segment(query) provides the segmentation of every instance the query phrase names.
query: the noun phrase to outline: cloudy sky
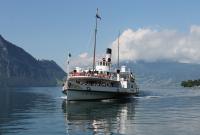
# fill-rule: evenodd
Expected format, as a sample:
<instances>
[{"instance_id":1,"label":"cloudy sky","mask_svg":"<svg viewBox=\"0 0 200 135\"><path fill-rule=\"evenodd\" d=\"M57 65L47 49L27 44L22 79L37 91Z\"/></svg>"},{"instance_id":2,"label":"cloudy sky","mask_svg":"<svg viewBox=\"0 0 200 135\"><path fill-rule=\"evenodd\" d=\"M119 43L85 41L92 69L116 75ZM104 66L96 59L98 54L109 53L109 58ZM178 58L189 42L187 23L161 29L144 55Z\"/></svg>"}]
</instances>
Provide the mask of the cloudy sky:
<instances>
[{"instance_id":1,"label":"cloudy sky","mask_svg":"<svg viewBox=\"0 0 200 135\"><path fill-rule=\"evenodd\" d=\"M190 63L200 63L200 26L194 25L192 25L187 32L183 33L179 31L171 29L163 29L159 30L150 28L140 28L135 30L131 29L124 30L120 37L120 56L121 60L143 60L148 62L152 62L160 60L170 60L179 62ZM111 48L113 48L113 52L117 52L117 40L116 40L112 43ZM114 58L117 58L117 54L115 53L113 54Z\"/></svg>"},{"instance_id":2,"label":"cloudy sky","mask_svg":"<svg viewBox=\"0 0 200 135\"><path fill-rule=\"evenodd\" d=\"M116 52L117 38L119 31L121 31L120 42L120 60L143 60L147 61L168 60L189 63L200 63L200 35L200 19L199 15L200 11L200 1L196 0L185 1L179 0L153 0L149 1L145 0L121 0L117 1L113 0L100 0L102 1L92 0L79 1L77 0L41 0L19 0L15 1L11 0L0 0L0 34L8 40L23 48L38 59L54 59L61 67L65 68L65 62L69 51L72 55L73 64L77 65L81 64L86 65L92 61L92 54L94 38L94 28L96 7L99 7L99 13L102 19L99 23L97 39L97 49L98 57L102 56L108 46L109 47L113 48L113 60L116 61Z\"/></svg>"}]
</instances>

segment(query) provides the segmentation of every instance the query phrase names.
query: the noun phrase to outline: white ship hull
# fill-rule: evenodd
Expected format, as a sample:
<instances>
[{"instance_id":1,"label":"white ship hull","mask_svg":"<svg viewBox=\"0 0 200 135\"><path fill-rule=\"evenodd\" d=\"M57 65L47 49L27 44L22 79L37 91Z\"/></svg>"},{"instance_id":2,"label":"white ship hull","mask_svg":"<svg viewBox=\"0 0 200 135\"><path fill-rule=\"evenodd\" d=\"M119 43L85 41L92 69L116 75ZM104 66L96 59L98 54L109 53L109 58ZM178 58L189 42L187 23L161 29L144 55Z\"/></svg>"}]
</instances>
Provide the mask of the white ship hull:
<instances>
[{"instance_id":1,"label":"white ship hull","mask_svg":"<svg viewBox=\"0 0 200 135\"><path fill-rule=\"evenodd\" d=\"M130 83L132 84L132 88L121 88L112 86L114 87L104 85L103 87L101 84L101 86L93 84L94 85L89 84L85 85L86 84L81 84L76 82L77 80L81 80L81 79L85 81L86 80L88 81L91 80L95 81L94 80L96 79L92 77L80 78L76 77L78 78L74 78L74 82L72 78L69 83L67 80L66 84L63 88L63 93L67 95L67 100L95 100L104 99L123 98L133 96L138 94L138 92L139 92L136 84L134 83ZM108 80L96 78L97 83L98 82L102 82L103 80L106 82L108 82ZM113 82L113 86L114 84L114 82L118 84L120 82L113 81L109 81L112 82Z\"/></svg>"},{"instance_id":2,"label":"white ship hull","mask_svg":"<svg viewBox=\"0 0 200 135\"><path fill-rule=\"evenodd\" d=\"M67 93L67 100L90 100L99 99L103 99L114 98L115 96L115 94L110 92L98 92L90 91L74 90L68 90Z\"/></svg>"},{"instance_id":3,"label":"white ship hull","mask_svg":"<svg viewBox=\"0 0 200 135\"><path fill-rule=\"evenodd\" d=\"M138 92L137 88L128 89L120 88L122 89L114 88L104 87L92 86L88 87L79 85L79 89L67 89L63 90L63 94L64 92L67 96L67 100L93 100L106 99L119 98L123 98L133 96L138 94Z\"/></svg>"},{"instance_id":4,"label":"white ship hull","mask_svg":"<svg viewBox=\"0 0 200 135\"><path fill-rule=\"evenodd\" d=\"M67 100L93 100L107 99L120 98L130 97L131 96L136 95L136 93L120 93L110 92L94 91L80 90L76 90L70 89L68 90L67 91Z\"/></svg>"}]
</instances>

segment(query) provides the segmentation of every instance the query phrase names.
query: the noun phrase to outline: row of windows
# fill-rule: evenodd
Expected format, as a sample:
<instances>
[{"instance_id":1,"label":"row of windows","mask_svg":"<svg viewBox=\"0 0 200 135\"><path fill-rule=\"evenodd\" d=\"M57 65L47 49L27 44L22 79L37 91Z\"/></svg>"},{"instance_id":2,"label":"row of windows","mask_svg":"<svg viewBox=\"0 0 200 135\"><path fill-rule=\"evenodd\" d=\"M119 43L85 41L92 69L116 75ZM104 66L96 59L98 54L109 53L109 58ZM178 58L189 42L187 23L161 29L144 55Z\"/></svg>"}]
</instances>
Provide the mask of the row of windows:
<instances>
[{"instance_id":1,"label":"row of windows","mask_svg":"<svg viewBox=\"0 0 200 135\"><path fill-rule=\"evenodd\" d=\"M102 62L98 62L98 65L103 66L110 66L110 63L108 62L102 61L104 62L100 61Z\"/></svg>"}]
</instances>

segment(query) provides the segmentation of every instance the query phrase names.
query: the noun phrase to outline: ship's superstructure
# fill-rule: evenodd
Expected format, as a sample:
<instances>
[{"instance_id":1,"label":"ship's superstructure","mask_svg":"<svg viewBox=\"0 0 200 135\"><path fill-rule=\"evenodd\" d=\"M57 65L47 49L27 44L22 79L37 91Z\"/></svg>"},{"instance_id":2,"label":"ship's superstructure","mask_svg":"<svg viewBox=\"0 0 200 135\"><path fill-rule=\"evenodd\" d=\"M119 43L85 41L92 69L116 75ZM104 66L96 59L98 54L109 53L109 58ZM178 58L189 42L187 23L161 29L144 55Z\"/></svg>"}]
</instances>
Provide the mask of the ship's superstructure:
<instances>
[{"instance_id":1,"label":"ship's superstructure","mask_svg":"<svg viewBox=\"0 0 200 135\"><path fill-rule=\"evenodd\" d=\"M121 98L133 95L137 95L139 91L135 81L135 78L133 74L130 70L126 70L126 66L121 66L121 69L116 69L113 71L111 67L112 63L111 62L111 50L109 47L106 52L106 57L101 59L96 62L96 66L94 71L90 70L85 70L78 67L77 67L72 71L70 72L67 80L63 88L63 92L67 95L67 100L81 100L98 99L119 98Z\"/></svg>"}]
</instances>

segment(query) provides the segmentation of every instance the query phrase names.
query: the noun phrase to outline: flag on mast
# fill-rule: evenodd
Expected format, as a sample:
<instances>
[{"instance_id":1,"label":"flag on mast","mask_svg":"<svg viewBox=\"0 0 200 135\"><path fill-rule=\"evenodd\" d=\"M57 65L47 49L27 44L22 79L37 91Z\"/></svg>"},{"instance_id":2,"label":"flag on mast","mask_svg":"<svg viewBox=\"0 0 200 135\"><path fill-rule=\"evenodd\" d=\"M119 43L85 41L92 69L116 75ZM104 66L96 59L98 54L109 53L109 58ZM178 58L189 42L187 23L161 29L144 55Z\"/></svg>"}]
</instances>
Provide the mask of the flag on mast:
<instances>
[{"instance_id":1,"label":"flag on mast","mask_svg":"<svg viewBox=\"0 0 200 135\"><path fill-rule=\"evenodd\" d=\"M71 57L71 53L69 53L68 56L68 61L67 62L69 66L69 60Z\"/></svg>"},{"instance_id":2,"label":"flag on mast","mask_svg":"<svg viewBox=\"0 0 200 135\"><path fill-rule=\"evenodd\" d=\"M98 7L97 9L96 18L100 19L101 21L101 18L99 14L98 13Z\"/></svg>"}]
</instances>

